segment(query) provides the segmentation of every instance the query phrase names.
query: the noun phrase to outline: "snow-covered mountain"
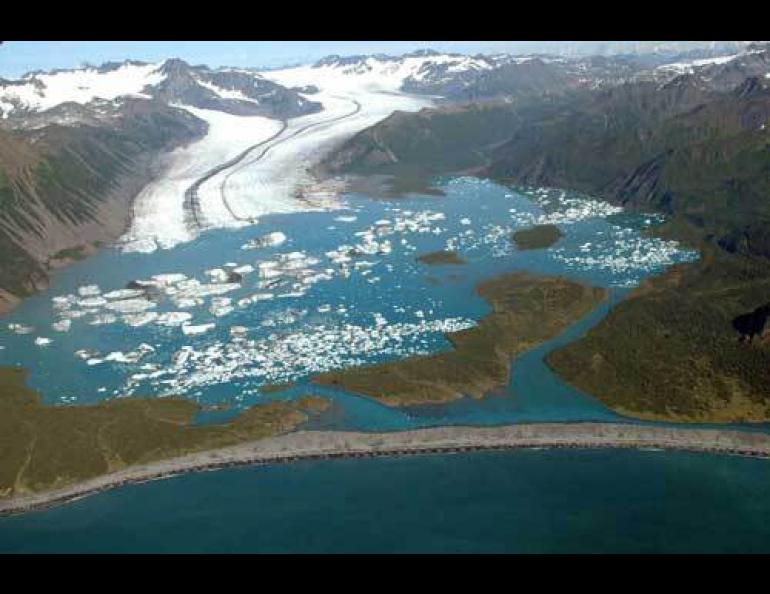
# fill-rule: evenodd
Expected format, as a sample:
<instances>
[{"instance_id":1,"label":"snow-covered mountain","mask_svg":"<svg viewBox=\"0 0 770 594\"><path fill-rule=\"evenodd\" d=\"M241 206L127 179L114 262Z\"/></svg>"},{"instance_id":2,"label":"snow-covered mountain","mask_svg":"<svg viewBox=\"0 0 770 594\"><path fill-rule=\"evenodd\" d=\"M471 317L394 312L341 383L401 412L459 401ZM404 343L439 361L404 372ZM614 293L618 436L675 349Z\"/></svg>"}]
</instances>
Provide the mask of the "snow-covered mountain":
<instances>
[{"instance_id":1,"label":"snow-covered mountain","mask_svg":"<svg viewBox=\"0 0 770 594\"><path fill-rule=\"evenodd\" d=\"M212 70L204 66L191 66L179 59L170 59L160 63L151 64L133 61L110 63L97 67L31 73L16 81L0 80L0 118L7 126L24 125L25 118L41 119L39 114L69 103L93 110L91 114L72 107L64 120L61 113L50 113L51 120L60 123L73 123L102 115L107 118L111 113L110 104L118 105L128 99L156 100L171 105L176 103L238 115L254 115L282 119L319 111L320 105L253 72L233 69Z\"/></svg>"},{"instance_id":2,"label":"snow-covered mountain","mask_svg":"<svg viewBox=\"0 0 770 594\"><path fill-rule=\"evenodd\" d=\"M158 100L168 105L180 104L238 115L261 115L269 118L284 119L319 111L321 106L313 95L320 81L334 81L339 85L442 97L446 100L472 100L529 93L543 94L584 87L595 88L641 78L669 80L680 74L695 74L714 85L736 85L747 76L764 76L768 74L768 45L746 44L667 53L661 47L653 54L602 56L553 56L539 55L517 56L502 54L472 56L424 50L398 56L383 55L329 56L312 65L261 72L251 69L194 67L179 59L169 59L160 63L145 63L131 60L75 69L30 73L18 80L0 80L0 124L4 127L27 127L52 122L63 124L85 123L106 119L114 115L117 106L128 99ZM304 73L292 85L283 72Z\"/></svg>"},{"instance_id":3,"label":"snow-covered mountain","mask_svg":"<svg viewBox=\"0 0 770 594\"><path fill-rule=\"evenodd\" d=\"M357 80L361 83L409 93L437 96L449 101L464 101L529 94L547 94L582 87L593 87L621 82L628 79L646 67L642 60L636 61L627 57L570 57L547 55L515 55L501 54L468 56L460 54L442 54L429 49L400 56L381 55L341 57L329 55L312 66L322 77L342 77Z\"/></svg>"},{"instance_id":4,"label":"snow-covered mountain","mask_svg":"<svg viewBox=\"0 0 770 594\"><path fill-rule=\"evenodd\" d=\"M443 54L430 50L425 50L398 56L390 56L381 54L369 56L355 56L343 57L335 55L324 58L315 63L312 67L325 73L357 77L374 81L378 84L396 89L421 84L435 84L447 81L466 74L489 70L498 66L505 60L514 59L509 56L469 56L458 54Z\"/></svg>"},{"instance_id":5,"label":"snow-covered mountain","mask_svg":"<svg viewBox=\"0 0 770 594\"><path fill-rule=\"evenodd\" d=\"M397 56L382 55L356 56L329 56L312 65L319 78L340 78L357 81L361 85L368 85L411 93L438 96L450 101L465 101L530 94L541 95L583 88L604 88L641 79L655 79L664 83L682 74L698 74L707 86L722 90L737 85L748 76L766 76L770 70L768 66L769 45L736 42L717 44L683 52L681 46L663 44L654 47L654 52L610 55L512 55L502 54L469 56L460 54L444 54L428 50Z\"/></svg>"},{"instance_id":6,"label":"snow-covered mountain","mask_svg":"<svg viewBox=\"0 0 770 594\"><path fill-rule=\"evenodd\" d=\"M741 51L724 55L686 60L680 60L660 65L651 74L655 77L664 79L677 76L686 75L692 76L705 86L718 91L724 91L734 88L750 77L765 78L770 78L770 44L755 44L747 47Z\"/></svg>"}]
</instances>

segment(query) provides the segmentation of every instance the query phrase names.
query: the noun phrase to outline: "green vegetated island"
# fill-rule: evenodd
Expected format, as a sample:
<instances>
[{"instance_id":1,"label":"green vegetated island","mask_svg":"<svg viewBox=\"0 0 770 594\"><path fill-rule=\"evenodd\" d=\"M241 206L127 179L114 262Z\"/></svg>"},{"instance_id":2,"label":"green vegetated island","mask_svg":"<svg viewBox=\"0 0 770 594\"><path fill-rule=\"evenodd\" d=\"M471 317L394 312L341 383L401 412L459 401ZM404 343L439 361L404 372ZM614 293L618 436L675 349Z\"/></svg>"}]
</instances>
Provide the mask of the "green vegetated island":
<instances>
[{"instance_id":1,"label":"green vegetated island","mask_svg":"<svg viewBox=\"0 0 770 594\"><path fill-rule=\"evenodd\" d=\"M518 230L513 233L511 238L518 249L523 250L545 249L555 244L563 235L557 226L550 224L546 224Z\"/></svg>"},{"instance_id":2,"label":"green vegetated island","mask_svg":"<svg viewBox=\"0 0 770 594\"><path fill-rule=\"evenodd\" d=\"M396 406L438 403L469 396L479 398L507 383L512 358L556 336L574 322L588 313L606 297L606 291L558 277L544 277L522 272L501 276L479 284L476 292L489 303L492 309L475 327L446 335L452 348L444 352L367 366L350 368L318 375L312 381L371 397L384 404Z\"/></svg>"},{"instance_id":3,"label":"green vegetated island","mask_svg":"<svg viewBox=\"0 0 770 594\"><path fill-rule=\"evenodd\" d=\"M455 251L442 250L425 254L416 257L416 260L422 263L430 265L459 265L464 264L467 262L459 256Z\"/></svg>"}]
</instances>

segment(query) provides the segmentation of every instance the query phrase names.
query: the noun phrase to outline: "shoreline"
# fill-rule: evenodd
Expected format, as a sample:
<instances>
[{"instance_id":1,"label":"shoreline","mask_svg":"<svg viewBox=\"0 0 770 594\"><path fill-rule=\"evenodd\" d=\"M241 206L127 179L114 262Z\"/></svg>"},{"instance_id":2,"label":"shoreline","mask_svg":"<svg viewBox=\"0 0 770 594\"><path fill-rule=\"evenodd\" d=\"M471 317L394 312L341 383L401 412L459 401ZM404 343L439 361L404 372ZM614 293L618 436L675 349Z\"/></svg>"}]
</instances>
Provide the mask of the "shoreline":
<instances>
[{"instance_id":1,"label":"shoreline","mask_svg":"<svg viewBox=\"0 0 770 594\"><path fill-rule=\"evenodd\" d=\"M539 423L484 427L439 427L388 433L371 433L328 431L300 431L220 449L210 450L128 468L54 490L0 500L0 517L44 510L124 486L164 479L193 472L202 472L244 466L284 464L301 461L461 453L526 449L622 449L684 451L763 458L770 458L770 435L736 430L651 427L620 423L573 422L569 423Z\"/></svg>"}]
</instances>

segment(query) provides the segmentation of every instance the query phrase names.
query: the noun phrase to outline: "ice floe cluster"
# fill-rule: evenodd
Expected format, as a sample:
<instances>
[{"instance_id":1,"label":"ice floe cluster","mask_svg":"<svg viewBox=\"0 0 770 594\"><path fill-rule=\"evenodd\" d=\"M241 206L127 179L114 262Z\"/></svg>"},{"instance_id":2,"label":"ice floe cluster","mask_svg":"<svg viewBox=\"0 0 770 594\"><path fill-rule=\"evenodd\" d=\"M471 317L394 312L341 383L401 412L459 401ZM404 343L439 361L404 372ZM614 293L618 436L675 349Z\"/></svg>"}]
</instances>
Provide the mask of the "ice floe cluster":
<instances>
[{"instance_id":1,"label":"ice floe cluster","mask_svg":"<svg viewBox=\"0 0 770 594\"><path fill-rule=\"evenodd\" d=\"M427 352L429 346L428 335L438 333L452 333L475 326L473 319L453 318L389 324L382 314L377 314L372 326L341 324L336 326L318 325L285 334L272 333L263 338L252 340L245 336L247 329L231 333L231 340L227 342L215 342L199 350L187 344L173 354L169 365L159 367L150 365L131 376L125 393L134 393L143 382L149 382L165 394L178 394L211 385L250 377L262 383L283 383L311 374L368 363L374 356L386 358L403 357ZM286 315L293 317L305 315L302 311L286 312L274 316Z\"/></svg>"},{"instance_id":2,"label":"ice floe cluster","mask_svg":"<svg viewBox=\"0 0 770 594\"><path fill-rule=\"evenodd\" d=\"M640 275L659 270L678 262L693 260L697 258L697 253L682 250L678 242L651 237L642 237L632 230L613 225L609 233L598 236L595 241L581 244L577 251L558 248L553 250L552 255L569 269L601 269L612 273L617 277L613 284L617 286L632 286L637 284Z\"/></svg>"},{"instance_id":3,"label":"ice floe cluster","mask_svg":"<svg viewBox=\"0 0 770 594\"><path fill-rule=\"evenodd\" d=\"M203 389L237 380L240 399L267 383L282 383L325 371L431 352L446 345L442 334L465 329L475 324L441 294L411 281L425 270L415 263L414 252L444 247L460 254L481 249L480 262L490 257L531 257L517 252L510 235L517 228L546 223L558 224L567 236L561 244L532 256L549 260L549 268L602 271L615 284L634 284L645 274L686 258L676 243L642 236L632 228L662 222L652 214L641 223L632 214L626 227L617 207L592 199L547 188L526 189L527 201L518 193L503 193L489 181L475 180L468 196L479 200L471 207L436 209L437 202L378 202L373 217L369 206L357 207L353 196L347 206L323 219L311 241L288 237L281 231L257 233L221 259L199 268L138 278L119 288L88 284L52 299L51 339L36 319L32 324L9 323L11 333L32 335L14 339L56 352L80 337L77 328L90 329L91 335L101 336L101 325L120 324L143 330L126 332L126 342L111 343L115 333L105 332L106 339L76 345L77 364L100 385L112 377L111 396L145 394L201 396ZM392 294L362 291L366 283L380 284ZM352 276L352 280L314 289L315 285ZM66 342L55 335L76 329ZM484 192L493 198L486 204Z\"/></svg>"},{"instance_id":4,"label":"ice floe cluster","mask_svg":"<svg viewBox=\"0 0 770 594\"><path fill-rule=\"evenodd\" d=\"M550 188L537 188L535 189L523 189L522 193L533 199L545 212L541 214L535 214L528 212L520 212L515 209L510 209L511 217L519 226L549 224L560 225L567 225L594 218L605 218L611 215L623 212L623 208L606 202Z\"/></svg>"}]
</instances>

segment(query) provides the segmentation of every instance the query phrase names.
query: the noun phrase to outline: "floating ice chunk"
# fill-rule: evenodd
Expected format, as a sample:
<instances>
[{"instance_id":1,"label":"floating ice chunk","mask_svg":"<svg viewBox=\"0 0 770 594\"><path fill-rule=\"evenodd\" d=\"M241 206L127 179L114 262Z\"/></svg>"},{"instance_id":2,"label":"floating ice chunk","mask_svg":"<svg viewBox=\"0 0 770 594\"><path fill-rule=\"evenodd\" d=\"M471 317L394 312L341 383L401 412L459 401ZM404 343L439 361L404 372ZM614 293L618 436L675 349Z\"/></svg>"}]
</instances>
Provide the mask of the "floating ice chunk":
<instances>
[{"instance_id":1,"label":"floating ice chunk","mask_svg":"<svg viewBox=\"0 0 770 594\"><path fill-rule=\"evenodd\" d=\"M186 335L196 335L205 333L217 326L213 323L207 323L199 325L184 324L181 326L182 332Z\"/></svg>"},{"instance_id":2,"label":"floating ice chunk","mask_svg":"<svg viewBox=\"0 0 770 594\"><path fill-rule=\"evenodd\" d=\"M236 267L235 267L233 271L239 274L244 275L248 274L254 271L254 267L248 264L240 266Z\"/></svg>"},{"instance_id":3,"label":"floating ice chunk","mask_svg":"<svg viewBox=\"0 0 770 594\"><path fill-rule=\"evenodd\" d=\"M238 283L224 283L220 284L201 285L195 292L198 296L204 296L219 295L239 289L242 286Z\"/></svg>"},{"instance_id":4,"label":"floating ice chunk","mask_svg":"<svg viewBox=\"0 0 770 594\"><path fill-rule=\"evenodd\" d=\"M179 326L193 318L191 313L184 312L164 312L166 313L159 314L155 321L156 324L169 327L174 327Z\"/></svg>"},{"instance_id":5,"label":"floating ice chunk","mask_svg":"<svg viewBox=\"0 0 770 594\"><path fill-rule=\"evenodd\" d=\"M262 264L269 264L267 263L260 263L259 274L260 278L269 279L278 277L283 275L283 271L279 270L273 266L267 266L263 267ZM270 264L276 264L271 262Z\"/></svg>"},{"instance_id":6,"label":"floating ice chunk","mask_svg":"<svg viewBox=\"0 0 770 594\"><path fill-rule=\"evenodd\" d=\"M286 241L286 235L279 231L275 231L267 234L263 236L249 241L241 246L241 249L255 249L280 245Z\"/></svg>"},{"instance_id":7,"label":"floating ice chunk","mask_svg":"<svg viewBox=\"0 0 770 594\"><path fill-rule=\"evenodd\" d=\"M85 360L96 357L98 355L98 351L96 351L89 349L82 349L75 351L74 355L81 359Z\"/></svg>"},{"instance_id":8,"label":"floating ice chunk","mask_svg":"<svg viewBox=\"0 0 770 594\"><path fill-rule=\"evenodd\" d=\"M143 326L149 323L154 321L158 318L159 314L156 312L144 312L146 313L132 314L127 314L123 316L123 321L128 325L134 327L138 327Z\"/></svg>"},{"instance_id":9,"label":"floating ice chunk","mask_svg":"<svg viewBox=\"0 0 770 594\"><path fill-rule=\"evenodd\" d=\"M172 362L176 367L180 367L184 365L190 357L193 352L193 348L190 346L184 346L172 356Z\"/></svg>"},{"instance_id":10,"label":"floating ice chunk","mask_svg":"<svg viewBox=\"0 0 770 594\"><path fill-rule=\"evenodd\" d=\"M243 326L233 326L230 328L230 332L231 336L236 337L241 337L246 335L249 329Z\"/></svg>"},{"instance_id":11,"label":"floating ice chunk","mask_svg":"<svg viewBox=\"0 0 770 594\"><path fill-rule=\"evenodd\" d=\"M100 295L101 291L98 285L92 284L94 285L88 285L82 286L78 288L78 294L85 297L88 296L93 296Z\"/></svg>"},{"instance_id":12,"label":"floating ice chunk","mask_svg":"<svg viewBox=\"0 0 770 594\"><path fill-rule=\"evenodd\" d=\"M222 283L226 282L228 279L228 274L224 269L220 268L216 268L214 269L206 270L205 274L211 278L213 282Z\"/></svg>"},{"instance_id":13,"label":"floating ice chunk","mask_svg":"<svg viewBox=\"0 0 770 594\"><path fill-rule=\"evenodd\" d=\"M107 300L102 297L86 297L88 298L78 300L78 305L82 307L91 308L98 308L103 306L107 304Z\"/></svg>"},{"instance_id":14,"label":"floating ice chunk","mask_svg":"<svg viewBox=\"0 0 770 594\"><path fill-rule=\"evenodd\" d=\"M110 301L105 304L106 309L120 313L138 313L150 309L155 308L157 304L155 302L141 298L133 298L131 299L123 299L115 301Z\"/></svg>"},{"instance_id":15,"label":"floating ice chunk","mask_svg":"<svg viewBox=\"0 0 770 594\"><path fill-rule=\"evenodd\" d=\"M199 298L176 298L172 300L176 307L182 309L188 309L200 306L204 303L203 299Z\"/></svg>"},{"instance_id":16,"label":"floating ice chunk","mask_svg":"<svg viewBox=\"0 0 770 594\"><path fill-rule=\"evenodd\" d=\"M176 288L180 291L194 290L202 285L200 281L194 278L190 278L176 283Z\"/></svg>"},{"instance_id":17,"label":"floating ice chunk","mask_svg":"<svg viewBox=\"0 0 770 594\"><path fill-rule=\"evenodd\" d=\"M463 225L469 225L471 224L471 220L468 218L464 218L460 220L460 224Z\"/></svg>"},{"instance_id":18,"label":"floating ice chunk","mask_svg":"<svg viewBox=\"0 0 770 594\"><path fill-rule=\"evenodd\" d=\"M121 351L115 351L107 354L104 360L109 362L128 363L133 363L137 362L138 358L136 356L132 356L132 353L124 353Z\"/></svg>"},{"instance_id":19,"label":"floating ice chunk","mask_svg":"<svg viewBox=\"0 0 770 594\"><path fill-rule=\"evenodd\" d=\"M210 312L217 317L221 317L230 313L235 309L231 306L232 301L230 298L220 297L215 297L212 299L212 303L209 309Z\"/></svg>"},{"instance_id":20,"label":"floating ice chunk","mask_svg":"<svg viewBox=\"0 0 770 594\"><path fill-rule=\"evenodd\" d=\"M103 363L103 359L95 358L89 358L86 362L88 366L92 366Z\"/></svg>"},{"instance_id":21,"label":"floating ice chunk","mask_svg":"<svg viewBox=\"0 0 770 594\"><path fill-rule=\"evenodd\" d=\"M77 302L77 296L72 294L57 296L52 298L53 308L59 310L63 309L67 309Z\"/></svg>"},{"instance_id":22,"label":"floating ice chunk","mask_svg":"<svg viewBox=\"0 0 770 594\"><path fill-rule=\"evenodd\" d=\"M342 215L344 216L339 216L334 219L335 221L342 222L353 222L357 220L357 216L350 216Z\"/></svg>"},{"instance_id":23,"label":"floating ice chunk","mask_svg":"<svg viewBox=\"0 0 770 594\"><path fill-rule=\"evenodd\" d=\"M117 321L117 315L106 313L108 314L100 314L95 316L89 323L89 325L102 325L111 324Z\"/></svg>"},{"instance_id":24,"label":"floating ice chunk","mask_svg":"<svg viewBox=\"0 0 770 594\"><path fill-rule=\"evenodd\" d=\"M278 255L282 260L291 261L304 260L307 256L303 252L299 251L295 251L284 254Z\"/></svg>"},{"instance_id":25,"label":"floating ice chunk","mask_svg":"<svg viewBox=\"0 0 770 594\"><path fill-rule=\"evenodd\" d=\"M9 323L8 328L15 333L20 335L29 334L34 331L34 327L18 323Z\"/></svg>"},{"instance_id":26,"label":"floating ice chunk","mask_svg":"<svg viewBox=\"0 0 770 594\"><path fill-rule=\"evenodd\" d=\"M144 295L144 291L137 289L119 289L102 294L104 298L109 299L121 300L135 298Z\"/></svg>"},{"instance_id":27,"label":"floating ice chunk","mask_svg":"<svg viewBox=\"0 0 770 594\"><path fill-rule=\"evenodd\" d=\"M262 292L264 293L256 293L251 296L250 299L253 302L263 301L266 300L270 300L274 298L274 296L272 293L268 293Z\"/></svg>"},{"instance_id":28,"label":"floating ice chunk","mask_svg":"<svg viewBox=\"0 0 770 594\"><path fill-rule=\"evenodd\" d=\"M154 275L150 278L160 285L164 286L171 285L178 283L187 279L187 275L180 273L167 273L161 274Z\"/></svg>"},{"instance_id":29,"label":"floating ice chunk","mask_svg":"<svg viewBox=\"0 0 770 594\"><path fill-rule=\"evenodd\" d=\"M52 339L44 337L36 337L34 343L37 346L47 346L51 344L53 342Z\"/></svg>"}]
</instances>

